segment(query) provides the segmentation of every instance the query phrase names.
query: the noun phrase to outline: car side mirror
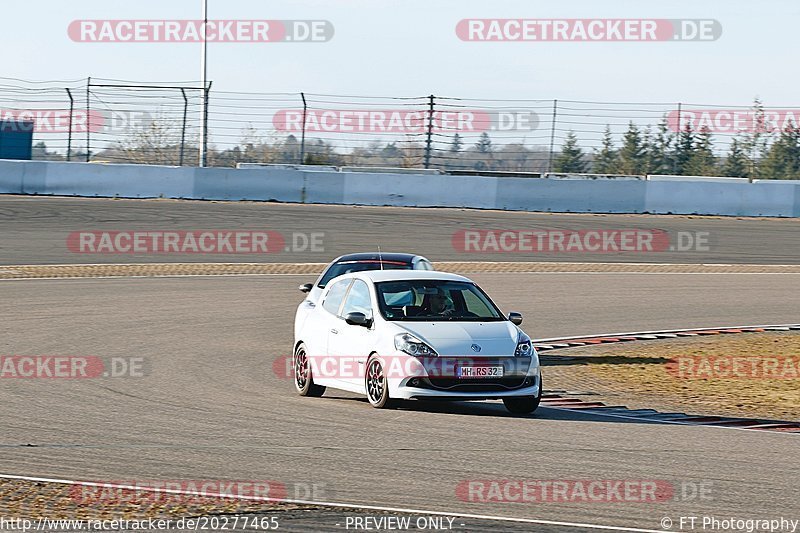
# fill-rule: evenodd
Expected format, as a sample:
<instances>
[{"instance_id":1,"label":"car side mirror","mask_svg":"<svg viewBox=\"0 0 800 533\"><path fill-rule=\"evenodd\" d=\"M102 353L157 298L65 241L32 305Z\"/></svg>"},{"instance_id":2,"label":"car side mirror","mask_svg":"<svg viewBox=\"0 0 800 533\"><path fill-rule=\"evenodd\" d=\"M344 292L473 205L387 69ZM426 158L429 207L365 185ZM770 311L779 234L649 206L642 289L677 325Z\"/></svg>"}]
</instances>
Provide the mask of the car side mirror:
<instances>
[{"instance_id":1,"label":"car side mirror","mask_svg":"<svg viewBox=\"0 0 800 533\"><path fill-rule=\"evenodd\" d=\"M512 322L513 324L517 325L521 325L523 321L523 315L517 312L510 312L508 316L508 320Z\"/></svg>"},{"instance_id":2,"label":"car side mirror","mask_svg":"<svg viewBox=\"0 0 800 533\"><path fill-rule=\"evenodd\" d=\"M365 313L355 312L350 312L345 317L345 322L350 325L356 325L364 327L370 327L372 320L366 317Z\"/></svg>"},{"instance_id":3,"label":"car side mirror","mask_svg":"<svg viewBox=\"0 0 800 533\"><path fill-rule=\"evenodd\" d=\"M310 283L305 283L307 284L303 284L298 287L300 291L304 293L309 293L312 289L314 284Z\"/></svg>"}]
</instances>

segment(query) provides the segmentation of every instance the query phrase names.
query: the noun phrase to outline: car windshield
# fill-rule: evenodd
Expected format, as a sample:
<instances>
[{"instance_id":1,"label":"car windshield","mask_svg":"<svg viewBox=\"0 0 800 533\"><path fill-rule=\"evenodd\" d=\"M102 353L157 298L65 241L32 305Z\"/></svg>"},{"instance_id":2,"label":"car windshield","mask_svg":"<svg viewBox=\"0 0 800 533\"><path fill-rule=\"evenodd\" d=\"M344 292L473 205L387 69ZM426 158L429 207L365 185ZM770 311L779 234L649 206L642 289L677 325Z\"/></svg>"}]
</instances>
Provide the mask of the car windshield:
<instances>
[{"instance_id":1,"label":"car windshield","mask_svg":"<svg viewBox=\"0 0 800 533\"><path fill-rule=\"evenodd\" d=\"M352 261L343 261L330 266L318 284L318 288L324 288L331 279L347 273L385 269L386 270L411 270L413 265L409 262L384 260L383 262L376 260L356 260Z\"/></svg>"},{"instance_id":2,"label":"car windshield","mask_svg":"<svg viewBox=\"0 0 800 533\"><path fill-rule=\"evenodd\" d=\"M505 320L499 310L483 291L472 283L446 280L402 280L376 283L380 312L386 320L399 321L498 321Z\"/></svg>"}]
</instances>

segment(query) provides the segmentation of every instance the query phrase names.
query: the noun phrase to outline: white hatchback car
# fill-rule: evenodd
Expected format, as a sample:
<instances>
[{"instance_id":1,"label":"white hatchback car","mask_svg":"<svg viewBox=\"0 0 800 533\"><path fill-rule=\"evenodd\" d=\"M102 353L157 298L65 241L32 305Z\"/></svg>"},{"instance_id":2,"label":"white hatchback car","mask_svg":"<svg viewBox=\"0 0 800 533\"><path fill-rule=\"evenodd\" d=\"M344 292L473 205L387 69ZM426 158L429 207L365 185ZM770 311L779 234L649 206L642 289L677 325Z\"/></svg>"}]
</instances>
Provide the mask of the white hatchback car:
<instances>
[{"instance_id":1,"label":"white hatchback car","mask_svg":"<svg viewBox=\"0 0 800 533\"><path fill-rule=\"evenodd\" d=\"M295 388L303 396L321 396L328 387L366 395L373 407L384 408L401 399L479 400L502 399L509 412L520 414L532 413L538 406L543 390L538 356L529 338L518 326L523 319L519 313L510 313L506 318L493 302L473 281L459 275L429 271L378 270L352 273L335 278L326 287L318 303L309 311L299 314L295 324L293 367Z\"/></svg>"}]
</instances>

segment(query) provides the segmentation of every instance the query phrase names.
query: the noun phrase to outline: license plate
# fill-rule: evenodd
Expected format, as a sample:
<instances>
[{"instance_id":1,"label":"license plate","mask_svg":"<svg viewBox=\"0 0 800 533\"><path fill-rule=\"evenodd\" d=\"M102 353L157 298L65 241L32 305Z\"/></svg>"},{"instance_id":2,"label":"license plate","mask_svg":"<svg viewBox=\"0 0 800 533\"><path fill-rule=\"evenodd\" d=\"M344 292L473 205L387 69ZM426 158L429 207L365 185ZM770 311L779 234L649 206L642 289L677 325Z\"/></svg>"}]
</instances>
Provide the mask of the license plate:
<instances>
[{"instance_id":1,"label":"license plate","mask_svg":"<svg viewBox=\"0 0 800 533\"><path fill-rule=\"evenodd\" d=\"M457 376L460 378L484 378L503 377L504 371L504 366L464 366L462 367L458 367Z\"/></svg>"}]
</instances>

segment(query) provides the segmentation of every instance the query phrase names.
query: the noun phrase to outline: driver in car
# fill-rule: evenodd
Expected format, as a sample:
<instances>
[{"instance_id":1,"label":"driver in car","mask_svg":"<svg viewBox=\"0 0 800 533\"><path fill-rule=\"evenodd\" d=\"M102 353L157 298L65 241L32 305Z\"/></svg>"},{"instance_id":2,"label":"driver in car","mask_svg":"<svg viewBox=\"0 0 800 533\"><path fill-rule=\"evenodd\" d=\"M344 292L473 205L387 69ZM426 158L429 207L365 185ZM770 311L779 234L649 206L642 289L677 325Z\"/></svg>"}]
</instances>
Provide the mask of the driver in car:
<instances>
[{"instance_id":1,"label":"driver in car","mask_svg":"<svg viewBox=\"0 0 800 533\"><path fill-rule=\"evenodd\" d=\"M442 316L453 316L456 311L452 308L448 308L448 300L443 291L439 291L429 296L430 310L430 314Z\"/></svg>"}]
</instances>

